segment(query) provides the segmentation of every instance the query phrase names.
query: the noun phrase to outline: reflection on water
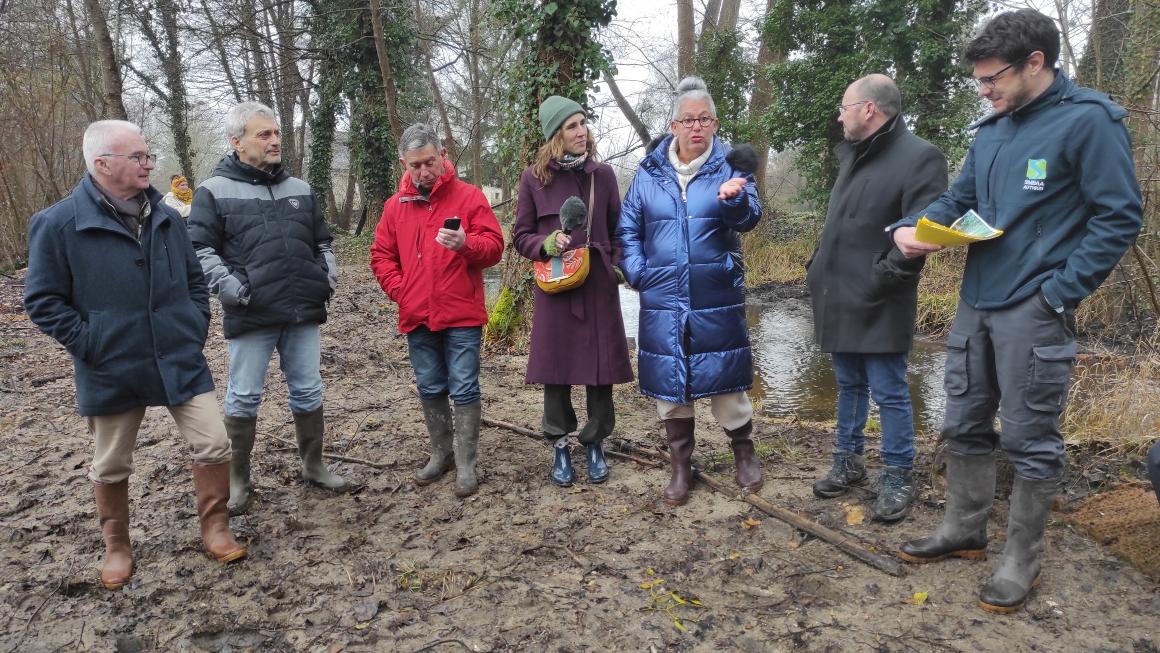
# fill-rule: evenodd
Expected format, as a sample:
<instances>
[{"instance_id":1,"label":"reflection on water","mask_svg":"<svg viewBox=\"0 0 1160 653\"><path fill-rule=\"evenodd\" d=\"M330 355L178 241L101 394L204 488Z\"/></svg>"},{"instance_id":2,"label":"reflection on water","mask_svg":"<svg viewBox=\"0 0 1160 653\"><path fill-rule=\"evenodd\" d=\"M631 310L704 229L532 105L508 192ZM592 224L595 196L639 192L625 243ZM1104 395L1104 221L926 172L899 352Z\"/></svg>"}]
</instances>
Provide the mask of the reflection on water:
<instances>
[{"instance_id":1,"label":"reflection on water","mask_svg":"<svg viewBox=\"0 0 1160 653\"><path fill-rule=\"evenodd\" d=\"M818 350L813 339L812 315L808 299L779 299L769 303L749 303L747 314L754 354L755 372L754 387L749 396L761 401L763 413L778 416L796 416L808 420L832 421L835 415L836 388L829 357ZM941 425L944 404L943 385L945 350L941 344L917 340L911 354L909 364L909 380L917 429L936 431ZM638 330L639 300L637 293L621 287L620 296L626 331L630 343L635 344Z\"/></svg>"},{"instance_id":2,"label":"reflection on water","mask_svg":"<svg viewBox=\"0 0 1160 653\"><path fill-rule=\"evenodd\" d=\"M829 357L818 350L813 339L812 315L808 299L778 299L767 303L749 303L747 314L754 354L755 372L754 387L750 394L754 400L760 400L763 413L776 416L796 416L808 420L832 421L835 415L836 389ZM945 350L941 344L916 339L909 361L909 382L914 407L916 427L925 431L936 431L941 426L944 404L943 377ZM620 299L626 333L633 350L637 341L639 310L638 293L621 286ZM497 268L485 272L485 291L490 302L499 293L500 280ZM872 414L877 413L872 403Z\"/></svg>"}]
</instances>

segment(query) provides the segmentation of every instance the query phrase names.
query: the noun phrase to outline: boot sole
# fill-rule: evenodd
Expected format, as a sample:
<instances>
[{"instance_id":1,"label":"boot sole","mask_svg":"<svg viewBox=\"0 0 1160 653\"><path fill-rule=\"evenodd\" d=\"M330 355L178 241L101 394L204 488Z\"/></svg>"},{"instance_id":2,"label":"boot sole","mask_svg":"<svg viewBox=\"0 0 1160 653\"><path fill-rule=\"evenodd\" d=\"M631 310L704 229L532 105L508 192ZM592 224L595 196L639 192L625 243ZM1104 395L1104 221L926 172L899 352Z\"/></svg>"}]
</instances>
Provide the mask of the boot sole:
<instances>
[{"instance_id":1,"label":"boot sole","mask_svg":"<svg viewBox=\"0 0 1160 653\"><path fill-rule=\"evenodd\" d=\"M421 487L425 487L434 484L443 478L448 472L452 471L453 468L444 471L439 475L429 479L423 479L413 476L412 478L415 485Z\"/></svg>"},{"instance_id":2,"label":"boot sole","mask_svg":"<svg viewBox=\"0 0 1160 653\"><path fill-rule=\"evenodd\" d=\"M1035 590L1041 583L1041 575L1036 577L1023 600L1017 604L1010 606L1002 606L987 603L980 599L977 605L984 611L995 614L1011 614L1020 610L1026 603L1030 595L1031 591Z\"/></svg>"},{"instance_id":3,"label":"boot sole","mask_svg":"<svg viewBox=\"0 0 1160 653\"><path fill-rule=\"evenodd\" d=\"M336 487L328 486L320 482L304 478L301 479L304 486L313 487L333 492L342 493L349 492L354 488L354 484L349 482L345 485Z\"/></svg>"},{"instance_id":4,"label":"boot sole","mask_svg":"<svg viewBox=\"0 0 1160 653\"><path fill-rule=\"evenodd\" d=\"M865 483L865 478L864 478L856 482L848 484L846 487L840 490L832 491L821 491L811 488L814 496L825 499L836 498L843 496L849 492L853 487L863 487Z\"/></svg>"},{"instance_id":5,"label":"boot sole","mask_svg":"<svg viewBox=\"0 0 1160 653\"><path fill-rule=\"evenodd\" d=\"M107 590L114 591L120 590L124 587L129 583L129 579L124 580L126 581L120 582L107 582L103 580L100 581L102 586Z\"/></svg>"},{"instance_id":6,"label":"boot sole","mask_svg":"<svg viewBox=\"0 0 1160 653\"><path fill-rule=\"evenodd\" d=\"M894 554L904 561L916 564L922 564L935 562L954 557L975 561L982 561L986 560L986 549L962 550L953 551L934 557L921 557L908 554L900 550Z\"/></svg>"},{"instance_id":7,"label":"boot sole","mask_svg":"<svg viewBox=\"0 0 1160 653\"><path fill-rule=\"evenodd\" d=\"M688 495L677 499L671 499L666 496L662 498L665 505L673 507L677 507L682 506L686 504L688 500Z\"/></svg>"}]
</instances>

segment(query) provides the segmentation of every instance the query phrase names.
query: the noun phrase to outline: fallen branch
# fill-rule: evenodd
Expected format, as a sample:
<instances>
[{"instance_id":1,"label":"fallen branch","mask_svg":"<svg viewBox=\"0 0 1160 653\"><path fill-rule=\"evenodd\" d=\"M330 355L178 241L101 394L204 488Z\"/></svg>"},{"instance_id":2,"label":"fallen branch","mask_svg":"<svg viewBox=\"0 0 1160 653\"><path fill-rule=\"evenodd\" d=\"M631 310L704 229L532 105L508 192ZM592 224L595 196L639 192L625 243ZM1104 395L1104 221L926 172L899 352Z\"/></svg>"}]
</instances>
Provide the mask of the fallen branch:
<instances>
[{"instance_id":1,"label":"fallen branch","mask_svg":"<svg viewBox=\"0 0 1160 653\"><path fill-rule=\"evenodd\" d=\"M664 466L661 463L654 461L645 460L631 455L616 451L610 450L606 450L605 453L608 456L628 460L647 467L660 469Z\"/></svg>"},{"instance_id":2,"label":"fallen branch","mask_svg":"<svg viewBox=\"0 0 1160 653\"><path fill-rule=\"evenodd\" d=\"M489 426L506 429L531 438L544 443L548 442L543 436L535 431L506 422L486 417L481 417L481 423Z\"/></svg>"},{"instance_id":3,"label":"fallen branch","mask_svg":"<svg viewBox=\"0 0 1160 653\"><path fill-rule=\"evenodd\" d=\"M374 462L363 459L330 453L323 451L322 456L329 459L358 464L367 466L378 469L390 469L392 465ZM266 436L287 446L287 449L276 449L276 451L297 451L298 448L296 444L280 437L271 435Z\"/></svg>"},{"instance_id":4,"label":"fallen branch","mask_svg":"<svg viewBox=\"0 0 1160 653\"><path fill-rule=\"evenodd\" d=\"M893 576L905 576L905 568L898 560L872 552L860 542L844 534L829 528L788 509L778 506L755 494L741 490L741 499L763 512L800 530L816 537L834 546L844 553L868 565ZM693 470L696 477L716 492L727 496L736 497L737 493L727 489L724 482L710 474L698 469L694 466ZM623 445L635 449L638 453L649 456L659 457L671 463L667 454L663 452L653 452L629 445Z\"/></svg>"}]
</instances>

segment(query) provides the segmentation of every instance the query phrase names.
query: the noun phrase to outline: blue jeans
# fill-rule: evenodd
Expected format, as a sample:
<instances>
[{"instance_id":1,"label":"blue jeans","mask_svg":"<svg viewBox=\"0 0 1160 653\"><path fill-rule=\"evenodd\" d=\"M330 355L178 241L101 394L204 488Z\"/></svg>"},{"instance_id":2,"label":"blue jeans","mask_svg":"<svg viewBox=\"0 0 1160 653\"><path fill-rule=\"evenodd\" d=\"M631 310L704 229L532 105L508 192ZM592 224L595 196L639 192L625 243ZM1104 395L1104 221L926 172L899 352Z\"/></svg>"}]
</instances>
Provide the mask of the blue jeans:
<instances>
[{"instance_id":1,"label":"blue jeans","mask_svg":"<svg viewBox=\"0 0 1160 653\"><path fill-rule=\"evenodd\" d=\"M431 399L449 395L454 405L465 405L479 400L481 395L479 380L482 327L453 327L434 333L422 325L407 334L410 362L415 373L417 388L422 399Z\"/></svg>"},{"instance_id":2,"label":"blue jeans","mask_svg":"<svg viewBox=\"0 0 1160 653\"><path fill-rule=\"evenodd\" d=\"M882 430L881 458L886 465L908 469L912 469L915 454L912 406L907 381L907 353L872 354L832 353L832 362L838 389L837 416L837 449L860 455L864 453L864 429L867 419L871 394L879 408Z\"/></svg>"},{"instance_id":3,"label":"blue jeans","mask_svg":"<svg viewBox=\"0 0 1160 653\"><path fill-rule=\"evenodd\" d=\"M229 340L229 381L226 396L226 414L230 416L248 417L257 416L261 401L268 365L275 349L279 352L280 366L287 383L290 409L295 413L308 413L322 407L323 385L320 373L320 329L318 324L310 323L262 329L248 332Z\"/></svg>"}]
</instances>

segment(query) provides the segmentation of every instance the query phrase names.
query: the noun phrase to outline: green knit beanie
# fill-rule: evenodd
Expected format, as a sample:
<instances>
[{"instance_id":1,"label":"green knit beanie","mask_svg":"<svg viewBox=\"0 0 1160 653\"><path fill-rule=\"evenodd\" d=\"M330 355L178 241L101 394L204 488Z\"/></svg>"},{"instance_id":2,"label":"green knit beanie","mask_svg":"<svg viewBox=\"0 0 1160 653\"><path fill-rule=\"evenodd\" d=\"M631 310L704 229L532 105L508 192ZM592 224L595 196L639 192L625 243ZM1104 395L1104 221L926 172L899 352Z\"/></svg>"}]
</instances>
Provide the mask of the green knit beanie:
<instances>
[{"instance_id":1,"label":"green knit beanie","mask_svg":"<svg viewBox=\"0 0 1160 653\"><path fill-rule=\"evenodd\" d=\"M539 117L543 134L545 141L550 140L553 135L569 117L577 113L584 113L583 107L575 101L564 97L553 95L544 100L539 107Z\"/></svg>"}]
</instances>

